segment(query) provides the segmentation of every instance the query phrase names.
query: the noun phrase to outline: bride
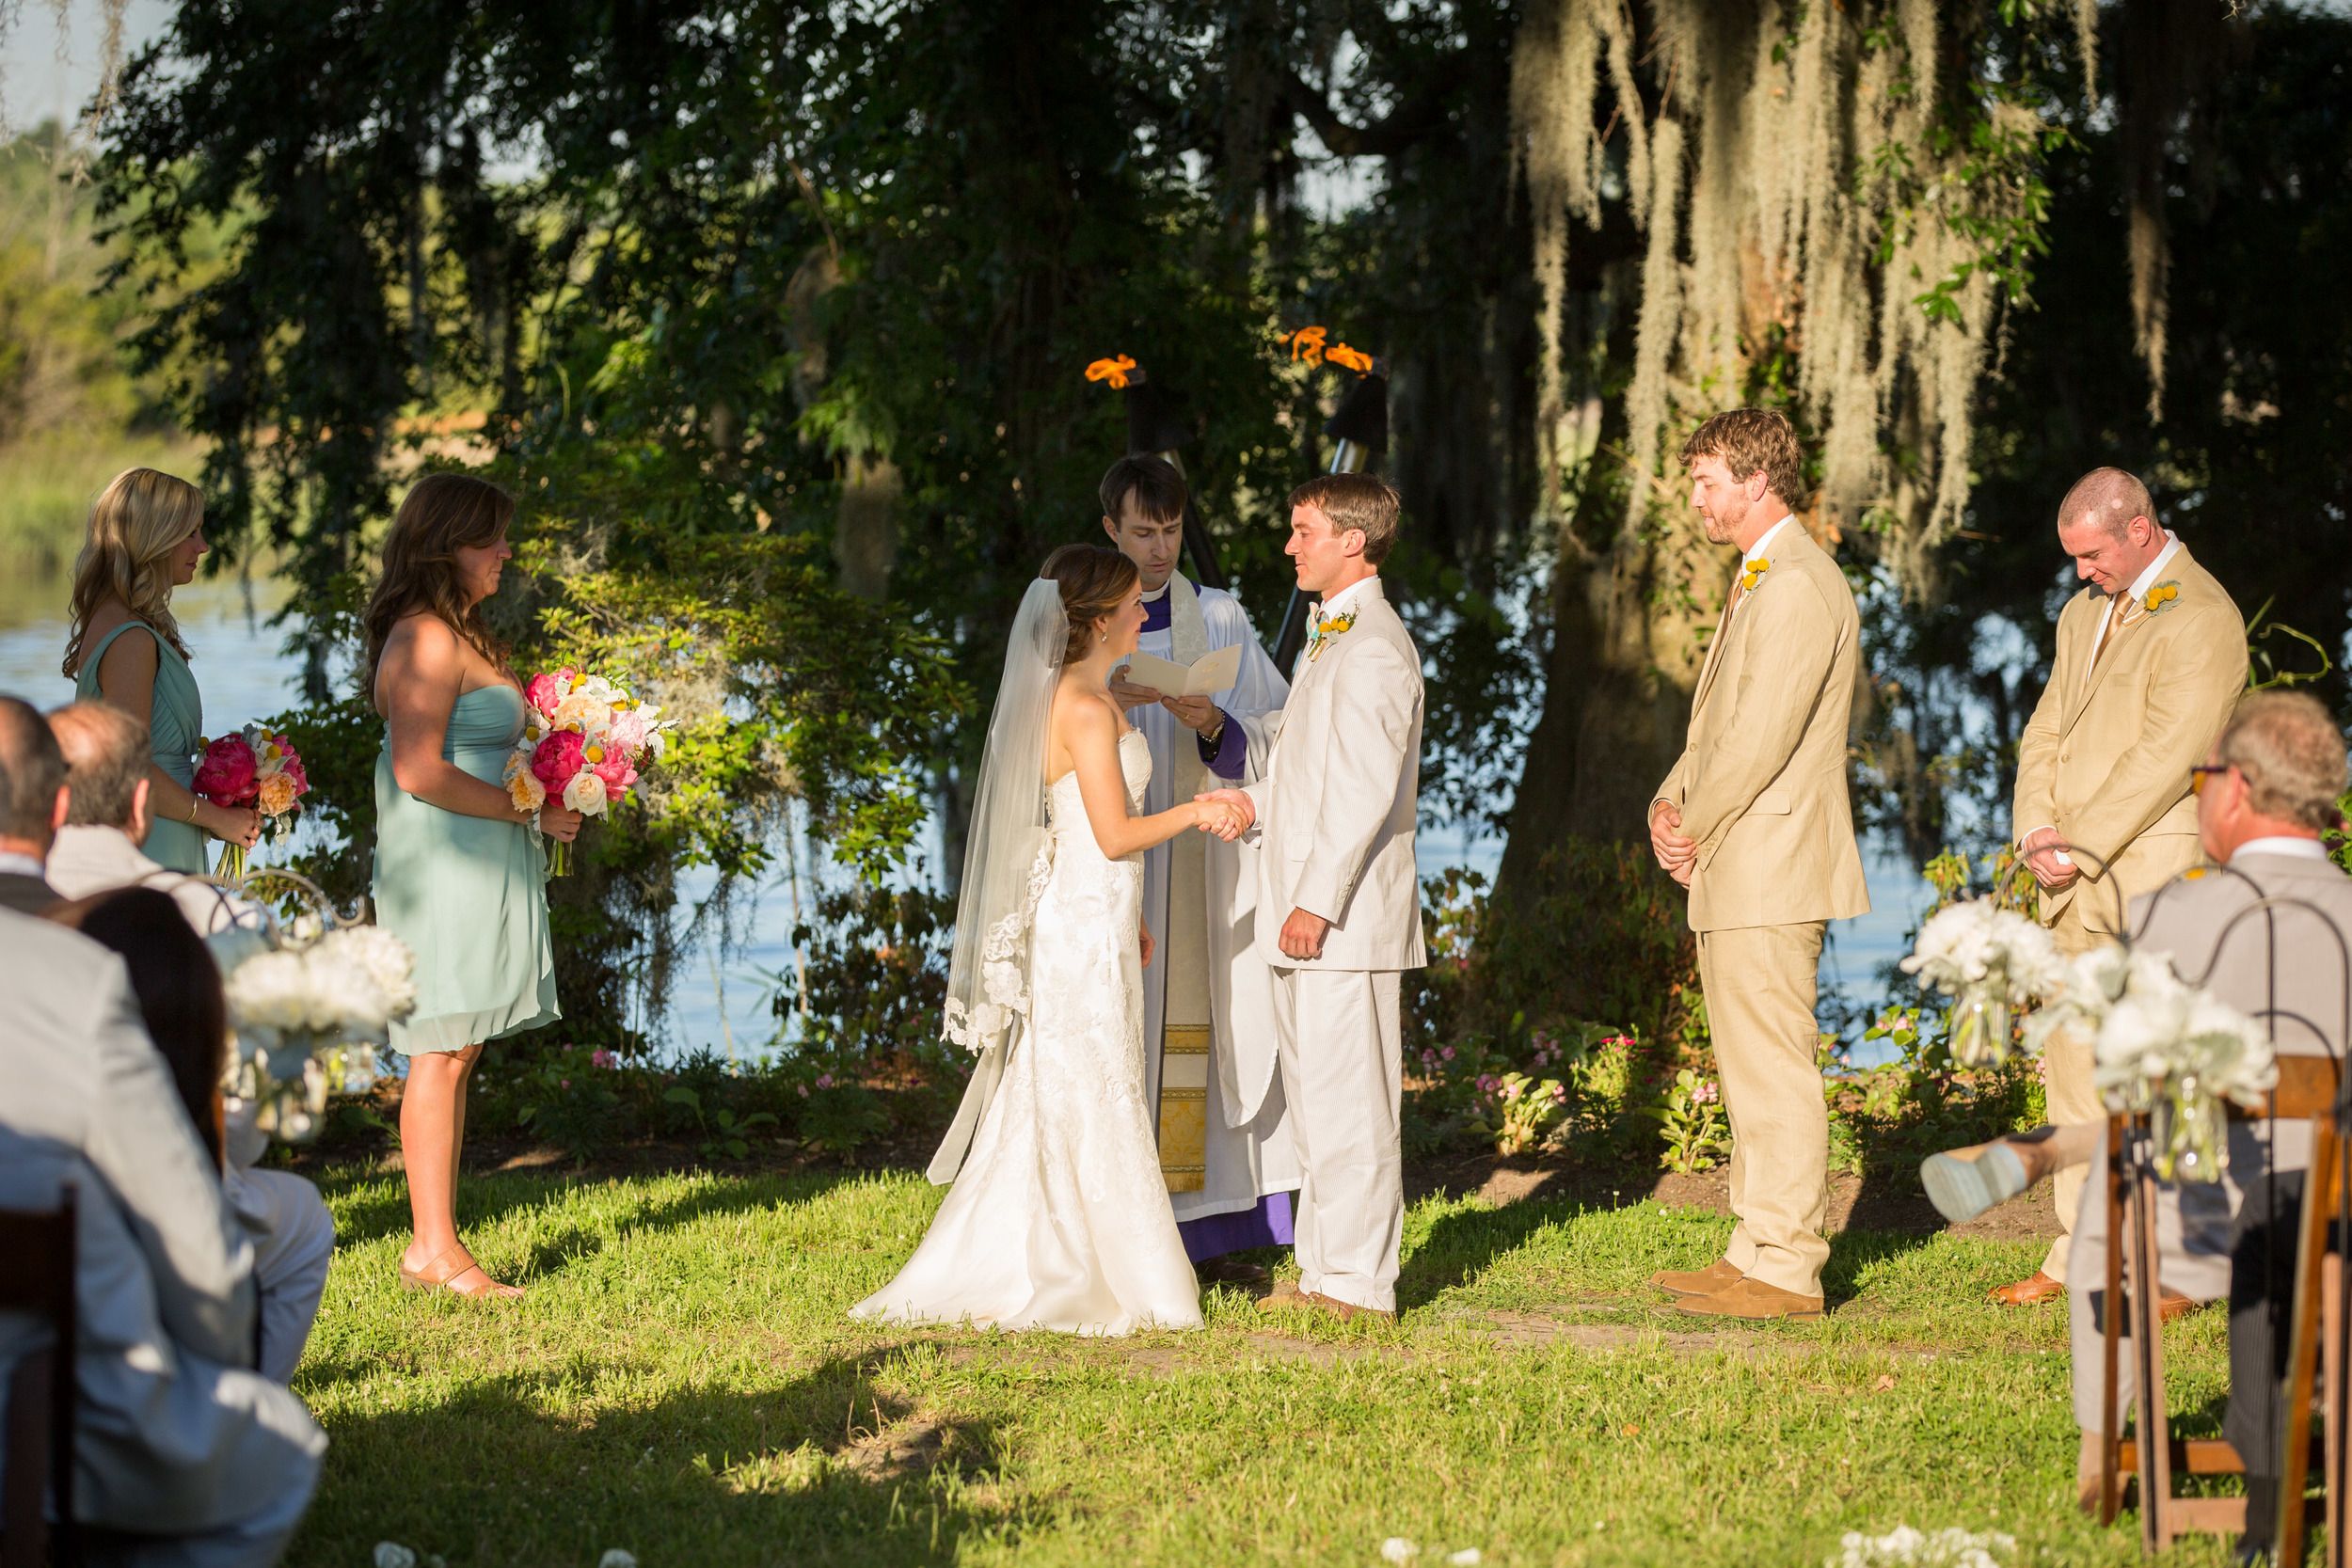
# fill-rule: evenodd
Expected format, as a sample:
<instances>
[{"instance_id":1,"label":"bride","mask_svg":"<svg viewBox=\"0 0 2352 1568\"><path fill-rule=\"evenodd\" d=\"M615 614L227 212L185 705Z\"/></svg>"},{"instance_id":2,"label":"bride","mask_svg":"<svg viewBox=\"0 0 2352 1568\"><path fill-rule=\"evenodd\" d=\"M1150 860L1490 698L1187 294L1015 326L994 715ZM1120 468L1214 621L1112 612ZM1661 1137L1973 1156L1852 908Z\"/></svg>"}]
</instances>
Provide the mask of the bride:
<instances>
[{"instance_id":1,"label":"bride","mask_svg":"<svg viewBox=\"0 0 2352 1568\"><path fill-rule=\"evenodd\" d=\"M1200 1327L1199 1291L1166 1194L1145 1090L1141 973L1153 942L1140 923L1142 852L1195 827L1232 838L1242 827L1237 813L1215 801L1189 801L1154 816L1136 817L1151 773L1150 749L1107 690L1111 671L1133 655L1144 616L1137 568L1117 550L1072 545L1051 554L1024 598L1011 637L974 804L946 1011L946 1035L980 1056L969 1090L929 1173L933 1183L955 1183L915 1255L889 1285L851 1308L853 1317L1117 1335L1146 1327Z\"/></svg>"}]
</instances>

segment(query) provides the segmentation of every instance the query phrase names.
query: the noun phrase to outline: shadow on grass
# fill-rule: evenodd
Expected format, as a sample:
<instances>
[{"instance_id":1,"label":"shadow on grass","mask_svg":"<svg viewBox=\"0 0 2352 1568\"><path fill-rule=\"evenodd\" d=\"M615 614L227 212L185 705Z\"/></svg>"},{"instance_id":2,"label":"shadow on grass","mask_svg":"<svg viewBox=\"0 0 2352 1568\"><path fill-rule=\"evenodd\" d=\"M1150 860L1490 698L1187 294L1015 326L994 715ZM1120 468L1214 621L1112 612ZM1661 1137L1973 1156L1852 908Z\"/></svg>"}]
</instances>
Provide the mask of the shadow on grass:
<instances>
[{"instance_id":1,"label":"shadow on grass","mask_svg":"<svg viewBox=\"0 0 2352 1568\"><path fill-rule=\"evenodd\" d=\"M1523 1200L1495 1208L1472 1208L1449 1212L1435 1222L1428 1234L1401 1267L1397 1287L1398 1307L1403 1311L1424 1306L1449 1289L1470 1282L1501 1258L1525 1244L1535 1232L1589 1206L1564 1201Z\"/></svg>"},{"instance_id":2,"label":"shadow on grass","mask_svg":"<svg viewBox=\"0 0 2352 1568\"><path fill-rule=\"evenodd\" d=\"M616 1546L647 1562L946 1564L979 1544L1016 1544L1031 1524L1028 1506L998 1485L1002 1459L994 1423L911 1407L874 1381L903 1346L890 1345L821 1364L767 1386L674 1390L649 1402L580 1414L583 1375L564 1368L473 1382L428 1408L330 1416L331 1446L320 1489L286 1562L342 1565L369 1560L376 1542L389 1540L451 1562L592 1563Z\"/></svg>"},{"instance_id":3,"label":"shadow on grass","mask_svg":"<svg viewBox=\"0 0 2352 1568\"><path fill-rule=\"evenodd\" d=\"M624 1228L666 1228L703 1218L809 1201L850 1181L872 1179L875 1171L836 1167L801 1172L719 1178L675 1200L648 1205L619 1222ZM531 1173L467 1174L456 1190L457 1219L461 1232L491 1224L516 1212L544 1208L584 1185L569 1175ZM351 1245L408 1232L410 1217L405 1184L394 1179L386 1195L346 1207L338 1218L338 1243ZM534 1247L533 1268L552 1269L576 1257L594 1255L603 1239L575 1227ZM330 1201L353 1189L384 1180L371 1170L347 1169L321 1172L316 1181Z\"/></svg>"}]
</instances>

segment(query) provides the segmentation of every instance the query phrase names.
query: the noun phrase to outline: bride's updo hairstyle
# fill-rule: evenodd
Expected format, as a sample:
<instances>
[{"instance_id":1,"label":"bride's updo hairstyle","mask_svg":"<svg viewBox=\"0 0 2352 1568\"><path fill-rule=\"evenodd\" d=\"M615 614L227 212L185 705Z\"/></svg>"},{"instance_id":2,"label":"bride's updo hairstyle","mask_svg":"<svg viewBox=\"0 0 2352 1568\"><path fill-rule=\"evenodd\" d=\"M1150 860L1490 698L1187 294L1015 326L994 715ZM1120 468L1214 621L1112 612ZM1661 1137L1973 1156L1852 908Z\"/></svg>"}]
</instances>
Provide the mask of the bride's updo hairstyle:
<instances>
[{"instance_id":1,"label":"bride's updo hairstyle","mask_svg":"<svg viewBox=\"0 0 2352 1568\"><path fill-rule=\"evenodd\" d=\"M1080 662L1096 634L1096 624L1117 610L1139 578L1136 563L1118 549L1076 543L1053 551L1041 567L1040 578L1057 582L1070 627L1062 657L1065 664Z\"/></svg>"}]
</instances>

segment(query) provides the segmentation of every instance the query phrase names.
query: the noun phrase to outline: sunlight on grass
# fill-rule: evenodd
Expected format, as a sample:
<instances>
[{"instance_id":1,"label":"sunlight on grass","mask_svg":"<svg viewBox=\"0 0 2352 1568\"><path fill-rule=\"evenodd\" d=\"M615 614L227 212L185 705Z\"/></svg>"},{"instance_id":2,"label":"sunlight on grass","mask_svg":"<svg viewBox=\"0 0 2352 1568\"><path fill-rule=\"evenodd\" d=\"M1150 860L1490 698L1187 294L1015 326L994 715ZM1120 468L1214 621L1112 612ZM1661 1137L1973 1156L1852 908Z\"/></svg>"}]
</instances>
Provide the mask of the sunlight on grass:
<instances>
[{"instance_id":1,"label":"sunlight on grass","mask_svg":"<svg viewBox=\"0 0 2352 1568\"><path fill-rule=\"evenodd\" d=\"M1446 1553L1475 1545L1486 1563L1820 1563L1845 1530L1958 1525L2015 1534L2021 1561L2137 1561L2135 1532L2097 1529L2073 1513L2062 1318L1984 1306L1983 1288L2029 1265L2031 1246L1883 1236L1838 1237L1832 1292L1849 1297L1824 1323L1731 1329L1706 1342L1643 1283L1651 1270L1711 1258L1728 1223L1706 1212L1428 1200L1409 1215L1399 1327L1269 1318L1229 1286L1211 1291L1207 1331L1114 1341L852 1324L844 1308L886 1280L912 1250L941 1195L906 1172L736 1179L701 1175L580 1183L525 1174L468 1180L461 1220L492 1270L531 1287L525 1303L497 1309L395 1289L406 1209L398 1179L347 1172L327 1182L344 1239L298 1388L334 1436L326 1481L289 1562L358 1565L387 1538L457 1562L591 1563L618 1545L650 1567L768 1562L1373 1563L1391 1535ZM2208 1312L2175 1328L2176 1408L2204 1410L2223 1386L2219 1316ZM1500 1331L1529 1323L1612 1334L1604 1348ZM2174 1561L2221 1561L2217 1541L2185 1544Z\"/></svg>"}]
</instances>

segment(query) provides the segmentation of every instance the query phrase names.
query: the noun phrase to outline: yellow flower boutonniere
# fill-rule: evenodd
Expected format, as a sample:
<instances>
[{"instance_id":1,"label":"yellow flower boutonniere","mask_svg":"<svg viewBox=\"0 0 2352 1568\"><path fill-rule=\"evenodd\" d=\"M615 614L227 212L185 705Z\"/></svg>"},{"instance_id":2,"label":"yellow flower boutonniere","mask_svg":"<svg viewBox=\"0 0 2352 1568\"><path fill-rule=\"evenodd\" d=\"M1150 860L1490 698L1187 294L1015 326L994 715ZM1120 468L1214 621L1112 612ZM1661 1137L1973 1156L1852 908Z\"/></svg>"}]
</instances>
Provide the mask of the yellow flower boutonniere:
<instances>
[{"instance_id":1,"label":"yellow flower boutonniere","mask_svg":"<svg viewBox=\"0 0 2352 1568\"><path fill-rule=\"evenodd\" d=\"M2180 585L2176 579L2157 584L2145 595L2144 608L2151 614L2157 613L2177 600L2179 596Z\"/></svg>"},{"instance_id":2,"label":"yellow flower boutonniere","mask_svg":"<svg viewBox=\"0 0 2352 1568\"><path fill-rule=\"evenodd\" d=\"M1311 664L1329 641L1345 633L1356 624L1356 612L1351 610L1336 617L1326 619L1318 619L1309 639L1308 657Z\"/></svg>"},{"instance_id":3,"label":"yellow flower boutonniere","mask_svg":"<svg viewBox=\"0 0 2352 1568\"><path fill-rule=\"evenodd\" d=\"M1770 558L1759 558L1746 565L1740 579L1743 593L1754 593L1764 578L1772 564Z\"/></svg>"}]
</instances>

